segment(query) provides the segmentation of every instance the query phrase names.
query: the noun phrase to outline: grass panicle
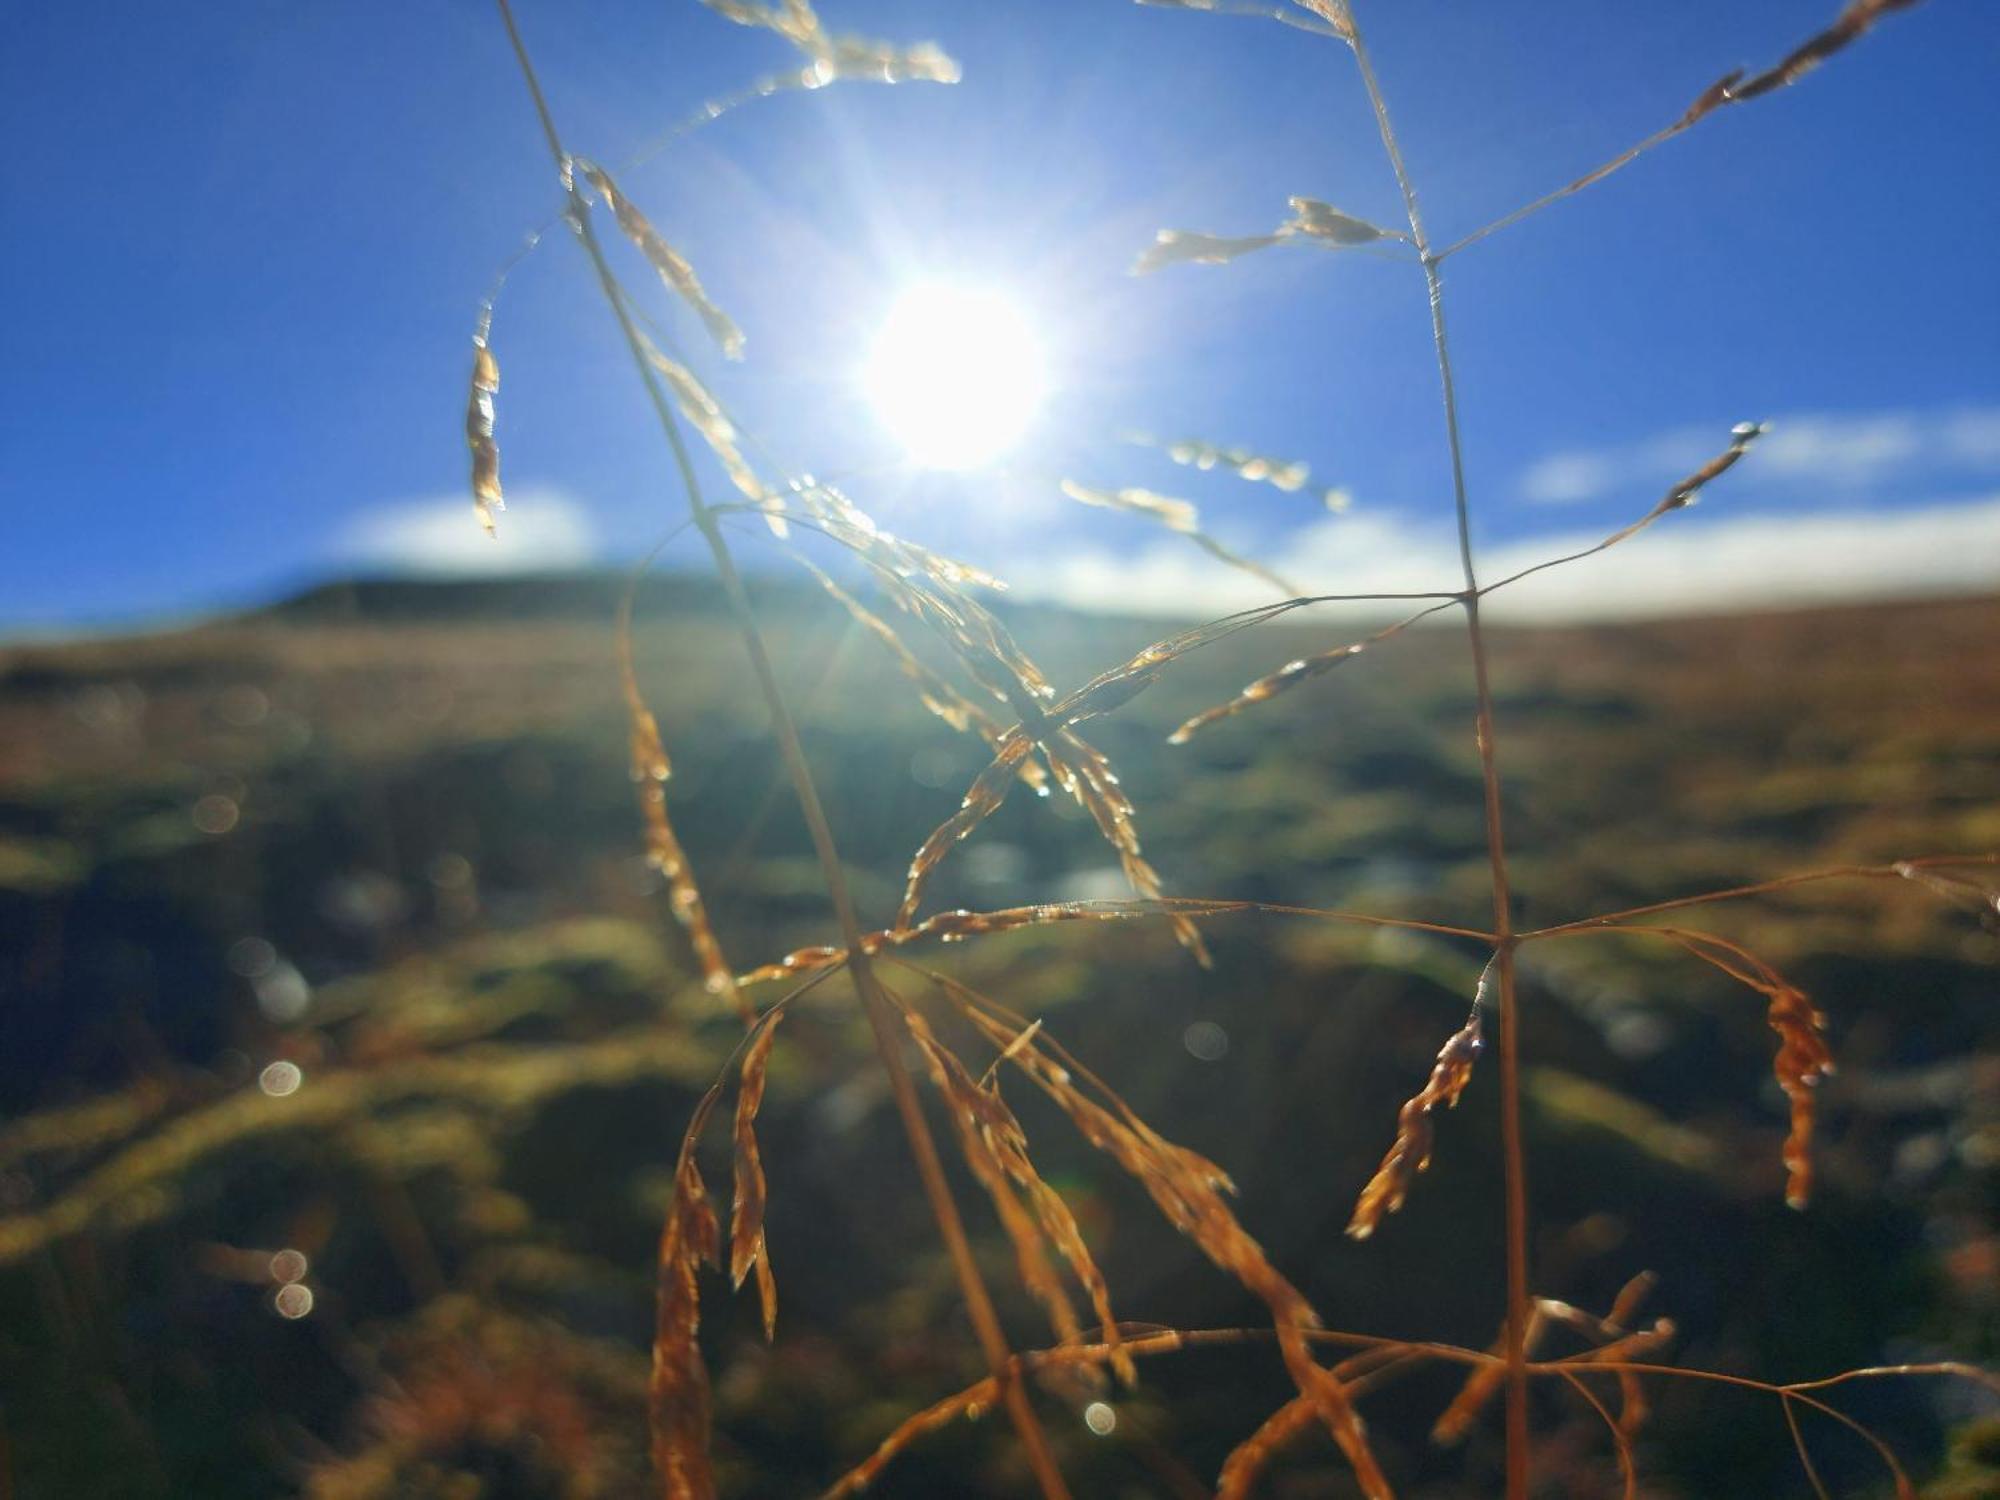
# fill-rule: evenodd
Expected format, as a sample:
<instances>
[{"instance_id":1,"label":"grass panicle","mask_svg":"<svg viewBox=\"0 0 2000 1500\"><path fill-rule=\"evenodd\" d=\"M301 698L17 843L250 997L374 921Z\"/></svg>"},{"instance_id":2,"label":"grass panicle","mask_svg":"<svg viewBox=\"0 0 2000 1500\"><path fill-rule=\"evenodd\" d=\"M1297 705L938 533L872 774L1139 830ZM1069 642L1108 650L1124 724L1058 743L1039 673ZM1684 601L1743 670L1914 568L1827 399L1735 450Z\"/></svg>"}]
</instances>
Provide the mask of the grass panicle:
<instances>
[{"instance_id":1,"label":"grass panicle","mask_svg":"<svg viewBox=\"0 0 2000 1500\"><path fill-rule=\"evenodd\" d=\"M1430 1116L1438 1104L1455 1109L1483 1048L1483 997L1476 1002L1464 1026L1443 1043L1426 1084L1400 1108L1395 1141L1359 1196L1346 1232L1356 1240L1371 1237L1383 1218L1400 1210L1416 1176L1429 1168L1434 1145L1435 1128Z\"/></svg>"}]
</instances>

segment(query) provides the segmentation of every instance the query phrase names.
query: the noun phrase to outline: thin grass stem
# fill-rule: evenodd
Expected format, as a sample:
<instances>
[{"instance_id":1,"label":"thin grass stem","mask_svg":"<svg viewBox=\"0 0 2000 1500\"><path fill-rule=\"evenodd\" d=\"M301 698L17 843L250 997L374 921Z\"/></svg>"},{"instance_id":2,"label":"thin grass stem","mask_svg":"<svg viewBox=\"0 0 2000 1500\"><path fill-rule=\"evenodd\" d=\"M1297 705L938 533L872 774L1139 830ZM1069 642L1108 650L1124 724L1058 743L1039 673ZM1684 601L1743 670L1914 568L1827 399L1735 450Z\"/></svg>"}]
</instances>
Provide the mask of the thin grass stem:
<instances>
[{"instance_id":1,"label":"thin grass stem","mask_svg":"<svg viewBox=\"0 0 2000 1500\"><path fill-rule=\"evenodd\" d=\"M1525 1342L1529 1316L1526 1179L1520 1116L1518 998L1515 973L1512 905L1496 754L1493 701L1488 674L1461 433L1438 259L1431 251L1413 179L1408 171L1383 93L1351 4L1345 6L1350 44L1386 153L1403 197L1411 233L1425 276L1452 474L1455 524L1466 593L1463 600L1475 679L1475 735L1480 759L1497 956L1496 986L1500 1016L1500 1101L1505 1189L1506 1291L1506 1500L1527 1500L1530 1463Z\"/></svg>"}]
</instances>

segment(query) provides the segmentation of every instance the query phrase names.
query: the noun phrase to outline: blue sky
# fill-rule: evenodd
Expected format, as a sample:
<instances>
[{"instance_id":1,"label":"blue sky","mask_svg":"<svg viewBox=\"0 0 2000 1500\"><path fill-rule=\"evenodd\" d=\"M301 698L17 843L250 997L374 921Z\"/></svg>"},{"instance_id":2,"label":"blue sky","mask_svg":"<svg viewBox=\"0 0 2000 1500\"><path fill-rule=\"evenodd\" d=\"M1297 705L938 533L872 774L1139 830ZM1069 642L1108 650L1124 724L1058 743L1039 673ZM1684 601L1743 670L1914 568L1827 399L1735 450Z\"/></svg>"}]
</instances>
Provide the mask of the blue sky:
<instances>
[{"instance_id":1,"label":"blue sky","mask_svg":"<svg viewBox=\"0 0 2000 1500\"><path fill-rule=\"evenodd\" d=\"M1211 529L1320 585L1449 586L1449 494L1421 281L1412 265L1284 245L1228 266L1127 273L1159 227L1251 234L1276 225L1296 192L1388 225L1401 210L1344 48L1261 20L1184 14L1114 0L822 0L830 30L941 43L965 68L957 87L844 85L753 102L622 177L749 336L740 366L700 353L700 369L757 434L796 466L844 474L885 523L1008 572L1024 590L1108 605L1173 608L1256 596L1171 536L1061 500L1052 479L1148 487L1197 500ZM497 548L473 531L460 430L474 311L495 270L559 197L495 14L474 0L302 6L287 0L222 0L196 7L12 6L0 21L0 122L12 143L0 244L0 629L64 628L243 604L361 565L457 568L628 558L679 517L681 501L581 256L556 233L517 270L498 309L500 443L511 502ZM1778 419L1766 446L1693 512L1546 606L1553 611L2000 585L2000 286L1997 282L2000 24L1981 0L1930 0L1784 93L1722 112L1599 187L1453 259L1447 279L1480 539L1498 566L1621 524L1741 417ZM1509 6L1360 2L1435 237L1445 241L1568 179L1666 122L1727 67L1767 64L1832 17L1834 0ZM899 286L935 274L1005 285L1042 328L1059 386L1008 475L907 474L856 389L856 361ZM782 43L683 0L520 0L520 16L572 148L616 168L709 97L796 62ZM1183 469L1117 438L1133 428L1302 458L1355 503L1333 518L1304 496ZM692 349L700 330L661 297L657 308Z\"/></svg>"}]
</instances>

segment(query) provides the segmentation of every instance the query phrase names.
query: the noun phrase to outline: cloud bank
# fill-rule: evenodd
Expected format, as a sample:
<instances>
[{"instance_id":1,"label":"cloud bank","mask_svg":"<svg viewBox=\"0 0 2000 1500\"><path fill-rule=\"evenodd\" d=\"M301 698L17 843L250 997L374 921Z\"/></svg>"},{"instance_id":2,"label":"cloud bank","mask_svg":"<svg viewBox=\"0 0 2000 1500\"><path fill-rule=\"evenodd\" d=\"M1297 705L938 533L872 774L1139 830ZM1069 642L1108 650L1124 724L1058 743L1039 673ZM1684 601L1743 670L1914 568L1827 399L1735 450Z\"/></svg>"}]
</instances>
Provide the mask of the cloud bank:
<instances>
[{"instance_id":1,"label":"cloud bank","mask_svg":"<svg viewBox=\"0 0 2000 1500\"><path fill-rule=\"evenodd\" d=\"M509 497L509 507L498 516L498 536L489 539L477 525L469 500L462 494L395 503L361 512L337 536L334 550L343 564L369 571L421 575L476 576L558 570L588 565L599 555L595 532L587 515L575 502L557 492L526 490Z\"/></svg>"},{"instance_id":2,"label":"cloud bank","mask_svg":"<svg viewBox=\"0 0 2000 1500\"><path fill-rule=\"evenodd\" d=\"M2000 591L2000 491L1973 499L1897 509L1748 515L1697 508L1674 514L1612 551L1538 575L1492 596L1489 611L1499 619L1551 621L1624 618ZM1051 563L1027 559L1011 578L1019 593L1099 611L1180 617L1215 615L1269 601L1273 593L1251 577L1223 568L1176 538L1163 538L1129 550L1074 552ZM1461 586L1456 544L1450 529L1368 512L1312 522L1260 558L1314 591L1327 593L1450 590ZM1561 530L1482 549L1479 570L1489 580L1598 542L1605 532Z\"/></svg>"},{"instance_id":3,"label":"cloud bank","mask_svg":"<svg viewBox=\"0 0 2000 1500\"><path fill-rule=\"evenodd\" d=\"M1800 413L1774 418L1751 463L1743 466L1730 478L1735 488L1836 487L1853 492L1879 487L1888 480L1937 486L1947 479L1986 479L2000 474L2000 406L1971 406L1938 412L1890 411L1847 413ZM1516 484L1521 498L1543 506L1572 504L1664 486L1701 463L1715 450L1717 436L1728 423L1676 428L1621 445L1557 450L1538 459L1523 472Z\"/></svg>"}]
</instances>

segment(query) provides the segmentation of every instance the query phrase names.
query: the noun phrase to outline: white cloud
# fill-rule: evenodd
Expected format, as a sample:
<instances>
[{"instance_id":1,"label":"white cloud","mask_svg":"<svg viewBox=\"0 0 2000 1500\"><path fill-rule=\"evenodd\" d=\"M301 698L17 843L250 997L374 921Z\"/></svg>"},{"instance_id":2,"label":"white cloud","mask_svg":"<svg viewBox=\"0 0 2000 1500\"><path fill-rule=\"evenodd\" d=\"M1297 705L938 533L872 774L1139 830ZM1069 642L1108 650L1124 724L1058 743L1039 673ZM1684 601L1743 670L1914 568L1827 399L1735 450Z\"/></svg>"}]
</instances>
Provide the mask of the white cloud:
<instances>
[{"instance_id":1,"label":"white cloud","mask_svg":"<svg viewBox=\"0 0 2000 1500\"><path fill-rule=\"evenodd\" d=\"M1669 515L1646 532L1606 553L1538 575L1493 596L1489 612L1510 620L1609 619L1742 609L2000 590L2000 493L1973 500L1894 510L1825 510L1800 514L1721 514L1696 510ZM1009 577L1019 592L1097 610L1178 617L1213 616L1271 600L1271 590L1254 579L1218 566L1191 547L1165 539L1131 551L1072 552L1037 574L1030 563ZM1264 558L1317 593L1453 590L1461 582L1455 540L1445 527L1410 524L1383 513L1316 521L1294 532L1282 551ZM1481 578L1491 580L1596 543L1603 533L1549 532L1481 551Z\"/></svg>"},{"instance_id":2,"label":"white cloud","mask_svg":"<svg viewBox=\"0 0 2000 1500\"><path fill-rule=\"evenodd\" d=\"M1730 481L1734 487L1826 486L1873 487L1889 482L1935 482L1945 477L1986 477L2000 471L2000 407L1973 407L1934 412L1797 413L1772 419L1768 433ZM1623 445L1554 451L1531 463L1517 482L1522 497L1536 504L1570 504L1669 483L1702 462L1721 445L1722 425L1705 428L1678 428Z\"/></svg>"},{"instance_id":3,"label":"white cloud","mask_svg":"<svg viewBox=\"0 0 2000 1500\"><path fill-rule=\"evenodd\" d=\"M576 503L557 492L526 490L510 496L508 508L499 514L497 536L489 539L477 524L469 498L459 495L396 503L360 513L339 533L335 546L342 561L353 566L396 573L432 575L503 574L565 569L586 565L596 559L597 545L590 519Z\"/></svg>"}]
</instances>

